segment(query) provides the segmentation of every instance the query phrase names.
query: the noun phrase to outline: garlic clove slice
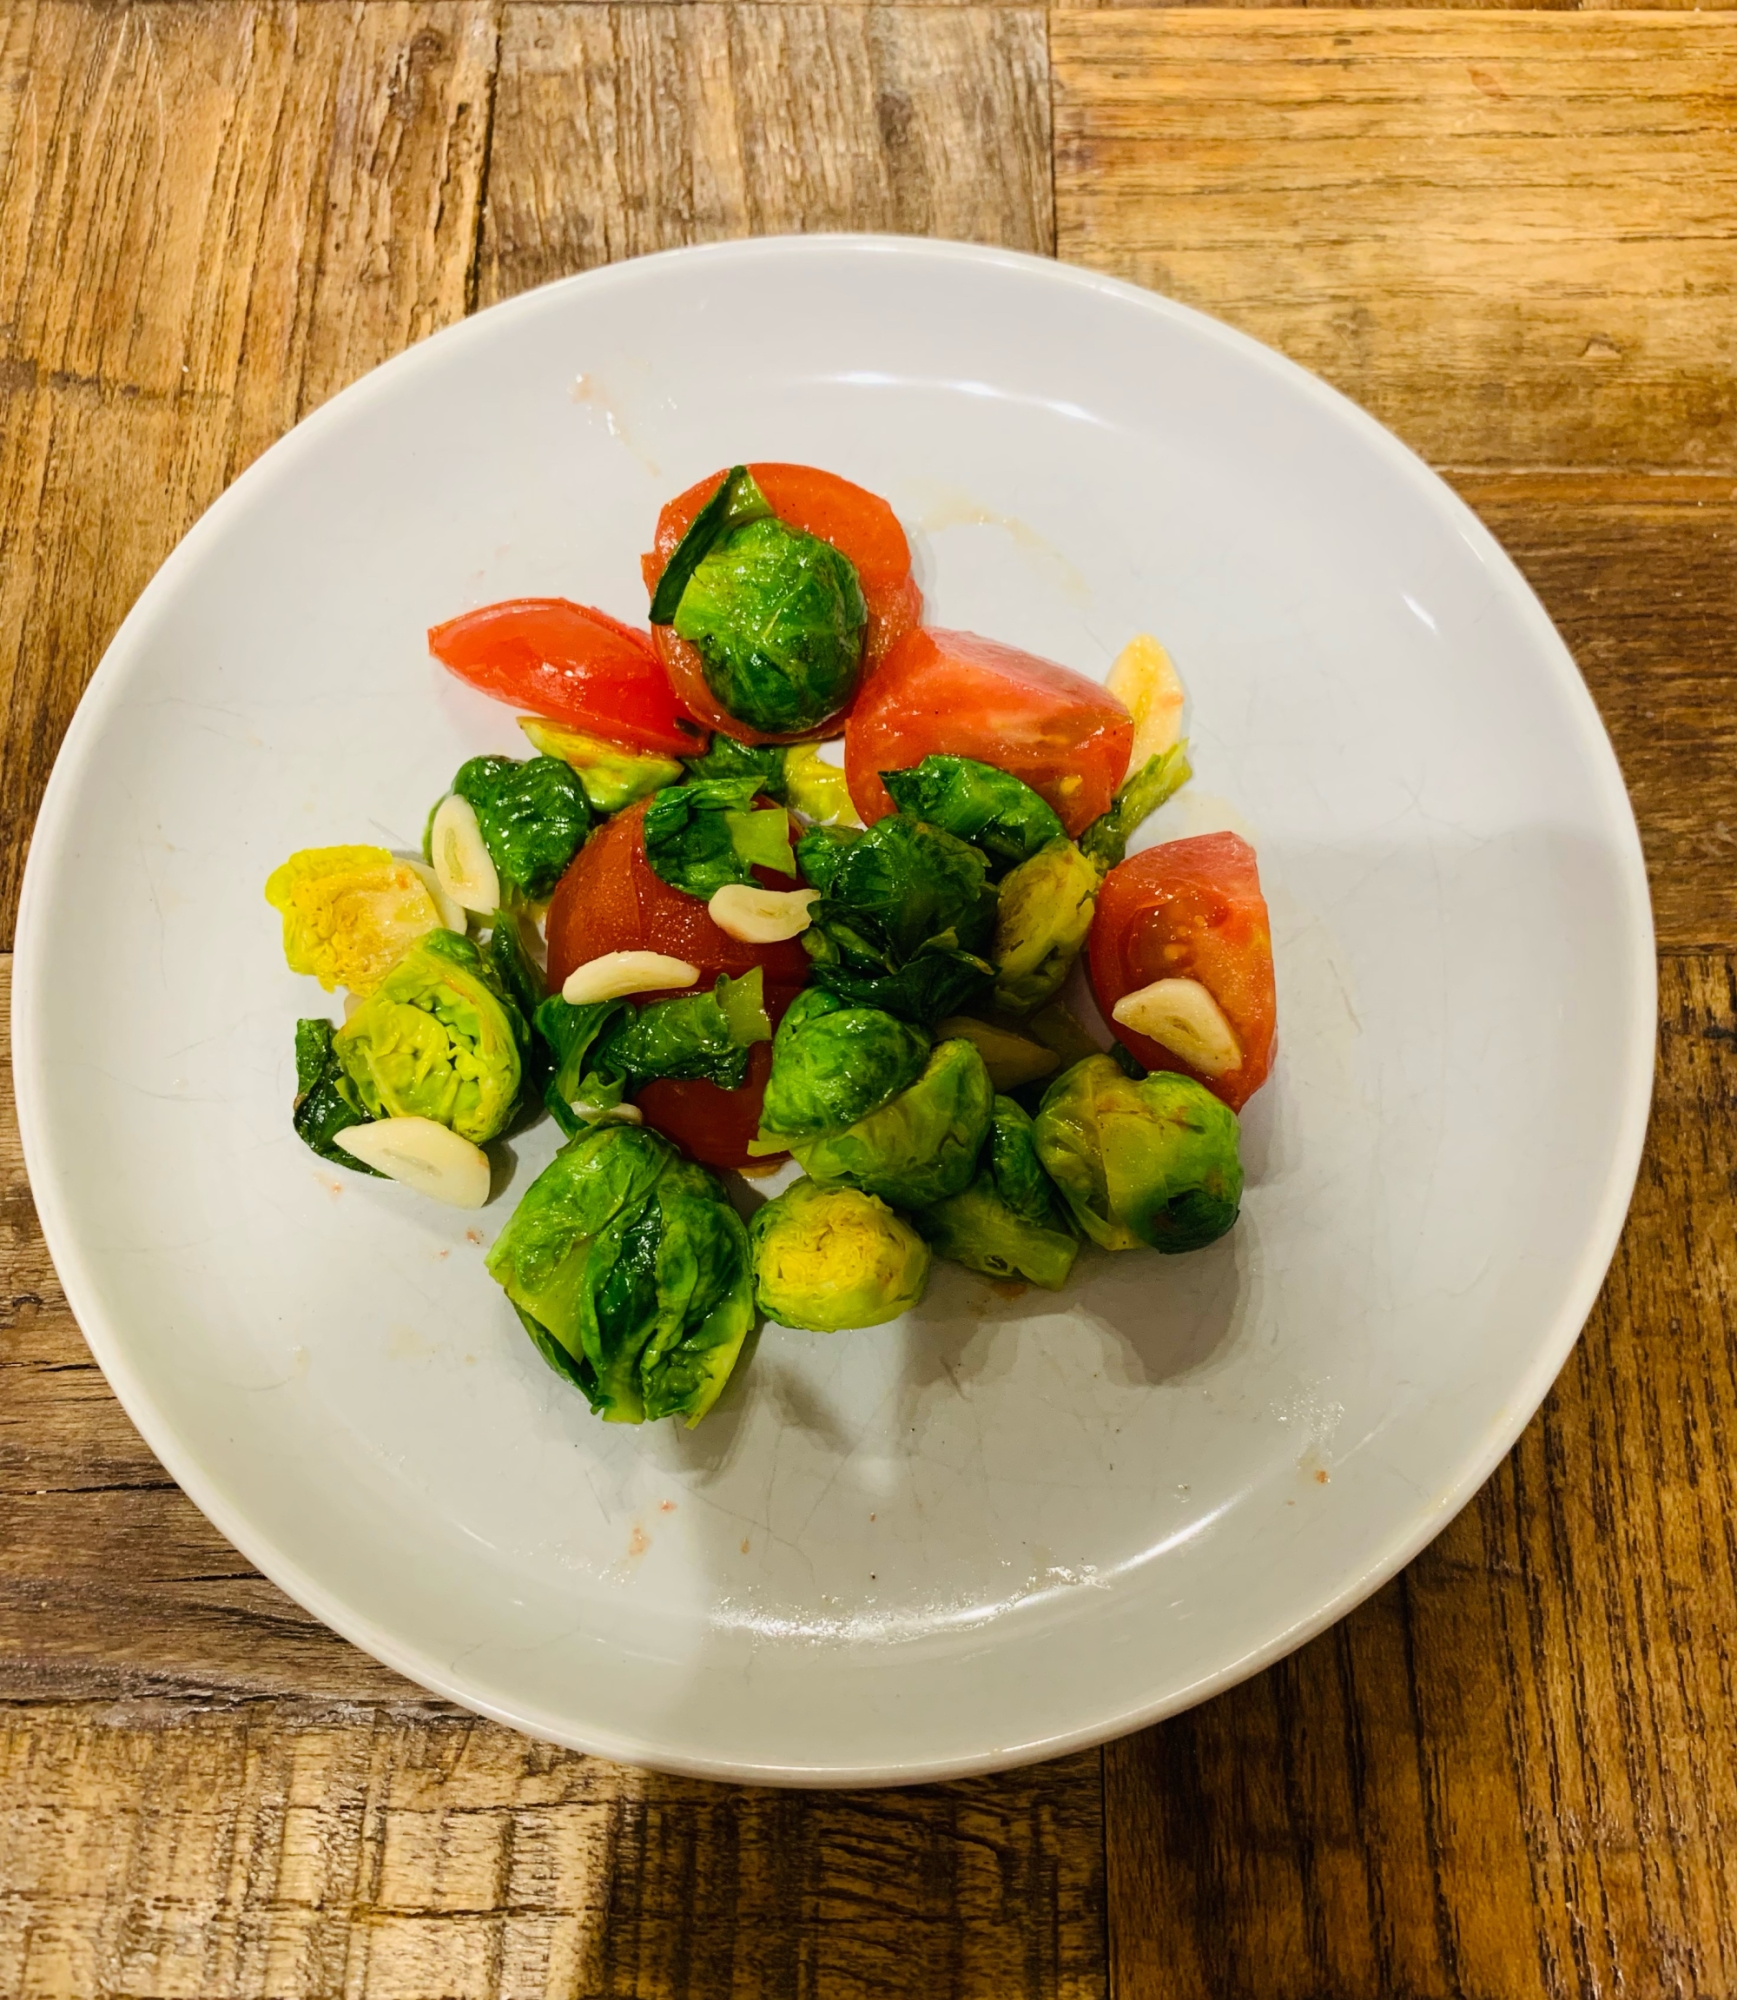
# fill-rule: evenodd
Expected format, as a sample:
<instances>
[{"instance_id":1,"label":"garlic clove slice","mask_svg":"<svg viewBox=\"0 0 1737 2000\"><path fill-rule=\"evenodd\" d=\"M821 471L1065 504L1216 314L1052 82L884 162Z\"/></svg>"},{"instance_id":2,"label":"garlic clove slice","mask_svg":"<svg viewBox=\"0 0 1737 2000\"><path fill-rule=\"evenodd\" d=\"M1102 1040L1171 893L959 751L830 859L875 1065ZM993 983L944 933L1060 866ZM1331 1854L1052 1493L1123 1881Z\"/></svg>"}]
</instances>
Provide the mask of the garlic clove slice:
<instances>
[{"instance_id":1,"label":"garlic clove slice","mask_svg":"<svg viewBox=\"0 0 1737 2000\"><path fill-rule=\"evenodd\" d=\"M339 1144L368 1167L433 1199L459 1208L476 1209L487 1203L491 1182L490 1162L484 1152L443 1125L425 1118L412 1116L390 1118L347 1127L336 1135Z\"/></svg>"},{"instance_id":2,"label":"garlic clove slice","mask_svg":"<svg viewBox=\"0 0 1737 2000\"><path fill-rule=\"evenodd\" d=\"M1135 729L1128 767L1130 774L1139 770L1151 757L1169 751L1179 739L1186 694L1180 678L1164 647L1150 634L1139 634L1122 649L1106 678L1108 691L1122 701L1134 719Z\"/></svg>"},{"instance_id":3,"label":"garlic clove slice","mask_svg":"<svg viewBox=\"0 0 1737 2000\"><path fill-rule=\"evenodd\" d=\"M463 934L467 931L467 919L464 909L443 887L434 869L419 860L411 859L408 864L422 880L433 898L442 927Z\"/></svg>"},{"instance_id":4,"label":"garlic clove slice","mask_svg":"<svg viewBox=\"0 0 1737 2000\"><path fill-rule=\"evenodd\" d=\"M455 792L442 801L431 824L430 845L434 870L445 893L466 910L487 916L500 907L501 893L498 873L485 844L474 807Z\"/></svg>"},{"instance_id":5,"label":"garlic clove slice","mask_svg":"<svg viewBox=\"0 0 1737 2000\"><path fill-rule=\"evenodd\" d=\"M811 924L810 907L820 893L809 888L786 891L770 890L757 885L729 884L718 889L708 901L708 913L714 923L730 937L746 943L768 943L785 941L802 934Z\"/></svg>"},{"instance_id":6,"label":"garlic clove slice","mask_svg":"<svg viewBox=\"0 0 1737 2000\"><path fill-rule=\"evenodd\" d=\"M580 1005L630 996L637 993L693 986L699 978L699 968L686 961L645 950L609 952L578 966L567 976L561 995L569 1004Z\"/></svg>"},{"instance_id":7,"label":"garlic clove slice","mask_svg":"<svg viewBox=\"0 0 1737 2000\"><path fill-rule=\"evenodd\" d=\"M1112 1008L1113 1020L1158 1043L1205 1077L1218 1078L1239 1068L1244 1058L1236 1034L1213 996L1201 982L1184 978L1164 978L1124 996Z\"/></svg>"}]
</instances>

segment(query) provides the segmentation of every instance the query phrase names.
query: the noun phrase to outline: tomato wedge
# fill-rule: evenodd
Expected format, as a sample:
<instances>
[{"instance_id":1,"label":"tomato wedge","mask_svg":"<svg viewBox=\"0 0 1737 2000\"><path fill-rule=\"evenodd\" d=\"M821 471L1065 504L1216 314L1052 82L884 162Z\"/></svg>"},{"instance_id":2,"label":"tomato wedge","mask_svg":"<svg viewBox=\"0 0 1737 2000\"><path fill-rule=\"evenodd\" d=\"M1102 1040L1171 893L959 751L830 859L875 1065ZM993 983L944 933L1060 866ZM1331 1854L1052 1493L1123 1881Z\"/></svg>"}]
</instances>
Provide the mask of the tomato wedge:
<instances>
[{"instance_id":1,"label":"tomato wedge","mask_svg":"<svg viewBox=\"0 0 1737 2000\"><path fill-rule=\"evenodd\" d=\"M549 989L557 993L574 967L611 951L645 949L681 958L700 967L698 987L636 997L643 999L674 997L674 991L703 989L724 973L737 978L759 964L765 983L765 1004L774 1026L807 977L809 958L798 940L755 946L731 938L713 923L703 902L662 881L645 860L642 821L648 801L641 801L610 820L579 852L556 888L547 921ZM660 1081L646 1086L635 1099L647 1121L706 1164L725 1171L750 1164L746 1146L756 1133L770 1060L769 1044L752 1050L746 1084L732 1091L704 1081Z\"/></svg>"},{"instance_id":2,"label":"tomato wedge","mask_svg":"<svg viewBox=\"0 0 1737 2000\"><path fill-rule=\"evenodd\" d=\"M1133 720L1122 703L1090 679L1052 662L971 633L920 627L907 633L876 672L864 682L845 728L845 768L852 801L868 824L895 810L878 773L914 766L933 753L979 758L1019 777L1048 800L1074 837L1107 809L1126 772L1133 738Z\"/></svg>"},{"instance_id":3,"label":"tomato wedge","mask_svg":"<svg viewBox=\"0 0 1737 2000\"><path fill-rule=\"evenodd\" d=\"M1218 833L1174 841L1145 850L1111 869L1100 891L1088 942L1089 977L1099 1006L1118 1039L1149 1069L1173 1070L1193 1076L1233 1109L1238 1111L1271 1072L1276 1034L1276 1000L1269 916L1260 887L1255 851L1234 833ZM1193 979L1205 987L1229 1022L1243 1053L1240 1067L1216 1077L1205 1076L1158 1043L1112 1020L1112 1008L1127 994L1165 978Z\"/></svg>"},{"instance_id":4,"label":"tomato wedge","mask_svg":"<svg viewBox=\"0 0 1737 2000\"><path fill-rule=\"evenodd\" d=\"M671 756L697 755L705 749L706 733L677 700L648 635L595 610L558 598L526 598L488 605L431 628L427 637L432 655L459 677L489 696L618 743Z\"/></svg>"},{"instance_id":5,"label":"tomato wedge","mask_svg":"<svg viewBox=\"0 0 1737 2000\"><path fill-rule=\"evenodd\" d=\"M895 514L883 499L836 475L809 466L765 462L747 468L777 516L791 527L831 543L856 566L868 613L864 652L864 678L921 618L923 598L911 575L909 544ZM710 692L698 650L668 627L653 627L652 638L681 704L711 728L749 744L797 740L815 733L812 729L780 737L757 732L725 711ZM721 471L702 480L664 506L657 525L654 549L642 559L647 590L653 592L666 564L699 511L727 475Z\"/></svg>"}]
</instances>

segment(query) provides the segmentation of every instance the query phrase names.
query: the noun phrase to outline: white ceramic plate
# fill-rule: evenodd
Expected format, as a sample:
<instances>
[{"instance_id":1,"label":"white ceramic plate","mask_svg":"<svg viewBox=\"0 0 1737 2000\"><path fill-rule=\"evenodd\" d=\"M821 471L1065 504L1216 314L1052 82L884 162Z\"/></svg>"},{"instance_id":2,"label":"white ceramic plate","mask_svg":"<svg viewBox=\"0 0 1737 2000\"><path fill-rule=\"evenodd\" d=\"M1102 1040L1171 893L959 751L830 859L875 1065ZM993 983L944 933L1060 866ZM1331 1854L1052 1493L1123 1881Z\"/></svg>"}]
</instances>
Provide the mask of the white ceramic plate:
<instances>
[{"instance_id":1,"label":"white ceramic plate","mask_svg":"<svg viewBox=\"0 0 1737 2000\"><path fill-rule=\"evenodd\" d=\"M1109 1736L1224 1688L1342 1614L1435 1533L1491 1470L1546 1391L1596 1295L1632 1188L1648 1102L1654 1011L1652 936L1637 835L1608 743L1566 649L1492 537L1394 438L1310 376L1212 320L1117 283L1014 255L891 239L783 239L653 257L531 294L430 340L334 400L240 479L167 562L118 635L71 727L38 825L20 922L13 1040L27 1157L45 1231L72 1305L116 1392L166 1466L236 1546L319 1618L427 1687L539 1735L632 1762L735 1779L918 1780L1029 1760ZM640 617L638 558L664 496L745 457L811 460L887 494L909 527L933 622L976 628L1100 675L1135 630L1162 635L1191 688L1198 778L1146 837L1235 822L1253 831L1274 919L1283 1053L1245 1120L1249 1194L1233 1235L1192 1258L1087 1253L1069 1292L1009 1299L948 1266L905 1322L830 1338L770 1328L702 1429L603 1427L535 1355L481 1264L514 1194L472 1219L324 1167L290 1135L292 1019L329 1002L285 970L262 880L295 847L355 839L413 845L430 802L467 754L524 748L510 717L429 662L423 628L467 606L519 593L564 594ZM547 1126L521 1144L514 1195L554 1145Z\"/></svg>"}]
</instances>

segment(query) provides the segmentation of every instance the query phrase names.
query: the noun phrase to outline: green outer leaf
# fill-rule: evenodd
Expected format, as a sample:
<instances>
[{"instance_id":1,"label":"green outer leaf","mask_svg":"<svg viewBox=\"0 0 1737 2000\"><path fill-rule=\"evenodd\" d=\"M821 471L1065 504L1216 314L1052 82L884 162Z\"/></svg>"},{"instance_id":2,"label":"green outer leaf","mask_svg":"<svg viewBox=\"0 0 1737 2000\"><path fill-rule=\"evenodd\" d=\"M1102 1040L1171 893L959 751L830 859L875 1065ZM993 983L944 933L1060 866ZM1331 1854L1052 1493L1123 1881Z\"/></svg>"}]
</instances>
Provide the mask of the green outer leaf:
<instances>
[{"instance_id":1,"label":"green outer leaf","mask_svg":"<svg viewBox=\"0 0 1737 2000\"><path fill-rule=\"evenodd\" d=\"M816 825L806 830L796 843L795 852L800 874L809 886L827 894L849 848L861 835L860 830L840 826Z\"/></svg>"},{"instance_id":2,"label":"green outer leaf","mask_svg":"<svg viewBox=\"0 0 1737 2000\"><path fill-rule=\"evenodd\" d=\"M525 761L496 756L475 757L463 764L454 778L452 791L472 805L484 843L503 883L538 901L549 894L590 831L593 816L581 778L559 757L542 755Z\"/></svg>"},{"instance_id":3,"label":"green outer leaf","mask_svg":"<svg viewBox=\"0 0 1737 2000\"><path fill-rule=\"evenodd\" d=\"M881 772L881 780L901 811L970 842L986 853L998 870L1019 865L1053 840L1066 838L1063 823L1046 801L1018 778L989 764L961 756L930 754L913 768Z\"/></svg>"},{"instance_id":4,"label":"green outer leaf","mask_svg":"<svg viewBox=\"0 0 1737 2000\"><path fill-rule=\"evenodd\" d=\"M793 878L797 871L789 833L790 822L788 813L780 807L746 812L726 811L723 816L737 861L751 878L754 867L764 867Z\"/></svg>"},{"instance_id":5,"label":"green outer leaf","mask_svg":"<svg viewBox=\"0 0 1737 2000\"><path fill-rule=\"evenodd\" d=\"M823 1186L853 1186L905 1209L916 1210L960 1192L970 1183L991 1121L994 1094L983 1059L973 1044L961 1039L936 1044L919 1079L845 1130L791 1142L791 1150L810 1177Z\"/></svg>"},{"instance_id":6,"label":"green outer leaf","mask_svg":"<svg viewBox=\"0 0 1737 2000\"><path fill-rule=\"evenodd\" d=\"M1086 828L1078 845L1103 875L1124 859L1128 841L1141 824L1193 776L1187 753L1188 744L1184 738L1167 751L1156 755L1125 780L1107 812Z\"/></svg>"},{"instance_id":7,"label":"green outer leaf","mask_svg":"<svg viewBox=\"0 0 1737 2000\"><path fill-rule=\"evenodd\" d=\"M296 1023L297 1094L293 1106L293 1130L321 1158L372 1177L383 1177L335 1142L339 1132L369 1119L333 1050L334 1025L324 1018L306 1018Z\"/></svg>"},{"instance_id":8,"label":"green outer leaf","mask_svg":"<svg viewBox=\"0 0 1737 2000\"><path fill-rule=\"evenodd\" d=\"M554 1068L547 1088L568 1104L584 1099L594 1103L601 1101L585 1087L592 1050L607 1028L628 1008L624 1000L599 1001L575 1007L557 993L543 1002L536 1011L534 1026L551 1054Z\"/></svg>"},{"instance_id":9,"label":"green outer leaf","mask_svg":"<svg viewBox=\"0 0 1737 2000\"><path fill-rule=\"evenodd\" d=\"M598 1075L622 1080L631 1089L656 1079L707 1080L727 1089L740 1088L746 1079L749 1051L758 1042L770 1040L772 1032L763 1002L761 969L757 966L734 981L721 975L711 992L687 994L633 1008L616 1020L598 1043L593 1058Z\"/></svg>"},{"instance_id":10,"label":"green outer leaf","mask_svg":"<svg viewBox=\"0 0 1737 2000\"><path fill-rule=\"evenodd\" d=\"M696 516L665 567L652 598L649 621L653 625L671 625L689 581L703 558L724 535L742 524L771 516L772 510L744 464L733 467Z\"/></svg>"},{"instance_id":11,"label":"green outer leaf","mask_svg":"<svg viewBox=\"0 0 1737 2000\"><path fill-rule=\"evenodd\" d=\"M762 1112L762 1128L767 1137L812 1136L850 1125L897 1094L920 1075L930 1049L928 1035L882 1010L851 1007L820 987L804 988L787 1010L774 1037L772 1061Z\"/></svg>"},{"instance_id":12,"label":"green outer leaf","mask_svg":"<svg viewBox=\"0 0 1737 2000\"><path fill-rule=\"evenodd\" d=\"M713 733L707 753L702 757L684 760L688 773L696 782L752 778L758 791L781 803L785 800L785 750L780 745L749 746L721 733Z\"/></svg>"},{"instance_id":13,"label":"green outer leaf","mask_svg":"<svg viewBox=\"0 0 1737 2000\"><path fill-rule=\"evenodd\" d=\"M718 889L731 883L752 884L754 865L768 866L794 877L797 869L790 844L788 814L780 807L758 812L749 809L758 789L758 779L748 776L705 780L663 788L653 796L645 811L642 835L647 862L661 880L706 902Z\"/></svg>"}]
</instances>

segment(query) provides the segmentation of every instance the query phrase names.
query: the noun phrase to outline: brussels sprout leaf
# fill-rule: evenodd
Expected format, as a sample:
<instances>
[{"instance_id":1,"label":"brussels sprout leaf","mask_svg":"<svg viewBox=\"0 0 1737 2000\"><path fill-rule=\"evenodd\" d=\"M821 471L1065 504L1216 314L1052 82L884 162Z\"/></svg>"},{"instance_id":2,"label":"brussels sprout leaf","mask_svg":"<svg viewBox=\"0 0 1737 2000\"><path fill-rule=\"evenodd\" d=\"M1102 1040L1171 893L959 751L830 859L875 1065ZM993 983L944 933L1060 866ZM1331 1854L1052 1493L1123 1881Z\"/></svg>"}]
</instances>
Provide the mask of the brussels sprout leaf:
<instances>
[{"instance_id":1,"label":"brussels sprout leaf","mask_svg":"<svg viewBox=\"0 0 1737 2000\"><path fill-rule=\"evenodd\" d=\"M306 1018L296 1023L297 1090L292 1121L297 1135L320 1157L355 1171L377 1176L376 1171L336 1143L338 1132L369 1120L353 1086L334 1053L334 1025L324 1018Z\"/></svg>"},{"instance_id":2,"label":"brussels sprout leaf","mask_svg":"<svg viewBox=\"0 0 1737 2000\"><path fill-rule=\"evenodd\" d=\"M1018 778L991 765L961 756L932 754L913 768L880 773L883 783L901 811L981 847L998 871L1021 863L1052 840L1066 837L1062 822L1046 801Z\"/></svg>"},{"instance_id":3,"label":"brussels sprout leaf","mask_svg":"<svg viewBox=\"0 0 1737 2000\"><path fill-rule=\"evenodd\" d=\"M698 513L668 561L653 595L648 621L653 625L670 625L696 567L717 543L734 528L772 515L771 508L745 466L734 466Z\"/></svg>"},{"instance_id":4,"label":"brussels sprout leaf","mask_svg":"<svg viewBox=\"0 0 1737 2000\"><path fill-rule=\"evenodd\" d=\"M808 829L796 843L795 854L802 877L811 886L826 894L849 847L859 837L857 831L839 826L817 826Z\"/></svg>"},{"instance_id":5,"label":"brussels sprout leaf","mask_svg":"<svg viewBox=\"0 0 1737 2000\"><path fill-rule=\"evenodd\" d=\"M471 758L458 772L451 788L473 807L485 845L502 881L536 901L548 895L589 832L593 817L580 778L563 759L546 755L523 761L496 756Z\"/></svg>"},{"instance_id":6,"label":"brussels sprout leaf","mask_svg":"<svg viewBox=\"0 0 1737 2000\"><path fill-rule=\"evenodd\" d=\"M518 725L538 752L563 760L576 773L590 806L599 814L613 814L655 790L680 779L682 767L678 761L649 752L635 750L545 718L520 715Z\"/></svg>"},{"instance_id":7,"label":"brussels sprout leaf","mask_svg":"<svg viewBox=\"0 0 1737 2000\"><path fill-rule=\"evenodd\" d=\"M716 732L704 757L685 759L686 769L692 778L701 782L718 780L753 778L756 790L782 803L785 796L785 750L778 745L750 746Z\"/></svg>"},{"instance_id":8,"label":"brussels sprout leaf","mask_svg":"<svg viewBox=\"0 0 1737 2000\"><path fill-rule=\"evenodd\" d=\"M658 791L647 807L643 823L645 855L654 872L671 885L705 901L726 884L754 882L753 868L760 865L794 877L797 865L790 844L788 815L781 807L758 811L749 809L760 785L754 776L699 781Z\"/></svg>"},{"instance_id":9,"label":"brussels sprout leaf","mask_svg":"<svg viewBox=\"0 0 1737 2000\"><path fill-rule=\"evenodd\" d=\"M1080 837L1079 847L1103 875L1122 861L1131 834L1193 776L1187 755L1187 743L1185 738L1166 751L1154 756L1124 781L1109 809L1088 827Z\"/></svg>"},{"instance_id":10,"label":"brussels sprout leaf","mask_svg":"<svg viewBox=\"0 0 1737 2000\"><path fill-rule=\"evenodd\" d=\"M656 1079L709 1080L724 1088L739 1088L745 1080L750 1049L773 1034L763 1003L762 974L758 966L739 978L720 977L713 989L636 1007L622 1000L574 1006L555 995L538 1009L535 1025L557 1060L544 1100L564 1129L571 1129L554 1105L604 1108L618 1104L626 1091Z\"/></svg>"}]
</instances>

